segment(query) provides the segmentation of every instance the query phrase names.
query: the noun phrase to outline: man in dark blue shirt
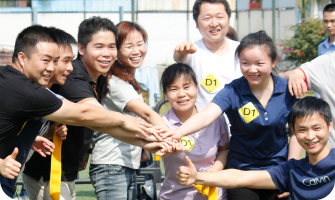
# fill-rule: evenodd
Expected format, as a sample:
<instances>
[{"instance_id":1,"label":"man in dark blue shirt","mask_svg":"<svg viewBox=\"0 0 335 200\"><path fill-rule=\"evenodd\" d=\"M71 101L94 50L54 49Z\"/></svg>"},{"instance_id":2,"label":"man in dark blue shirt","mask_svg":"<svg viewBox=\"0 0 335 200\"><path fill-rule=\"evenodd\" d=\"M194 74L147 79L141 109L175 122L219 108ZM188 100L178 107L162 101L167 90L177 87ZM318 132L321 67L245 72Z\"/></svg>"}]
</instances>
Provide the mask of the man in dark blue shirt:
<instances>
[{"instance_id":1,"label":"man in dark blue shirt","mask_svg":"<svg viewBox=\"0 0 335 200\"><path fill-rule=\"evenodd\" d=\"M323 100L312 97L307 97L297 102L293 107L290 114L290 122L294 129L298 142L306 151L308 155L306 158L299 160L292 159L275 167L265 170L244 171L233 169L224 170L219 172L213 172L209 173L203 172L197 172L191 160L187 157L186 160L188 167L180 166L178 173L178 182L182 185L187 185L196 184L228 188L239 188L244 187L256 189L278 189L282 192L290 192L291 198L293 200L322 199L325 200L335 199L335 173L334 169L335 165L335 149L329 148L328 141L329 134L333 127L333 121L329 105Z\"/></svg>"}]
</instances>

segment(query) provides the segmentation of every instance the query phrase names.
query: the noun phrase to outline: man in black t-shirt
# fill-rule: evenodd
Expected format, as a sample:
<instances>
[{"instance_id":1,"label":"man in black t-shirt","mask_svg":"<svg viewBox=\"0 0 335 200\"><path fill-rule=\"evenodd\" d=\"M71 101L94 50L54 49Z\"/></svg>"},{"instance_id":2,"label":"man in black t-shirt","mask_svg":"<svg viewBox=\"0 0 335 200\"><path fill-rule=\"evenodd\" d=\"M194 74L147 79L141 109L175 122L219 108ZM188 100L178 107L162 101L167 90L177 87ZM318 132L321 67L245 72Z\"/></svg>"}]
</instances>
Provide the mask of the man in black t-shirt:
<instances>
[{"instance_id":1,"label":"man in black t-shirt","mask_svg":"<svg viewBox=\"0 0 335 200\"><path fill-rule=\"evenodd\" d=\"M0 95L3 97L0 106L0 173L5 177L12 179L17 176L21 166L15 159L18 152L16 147L11 155L6 154L16 137L21 131L28 119L32 117L40 117L61 123L80 126L84 125L92 129L105 132L125 142L139 146L153 151L159 148L164 148L162 144L158 143L148 143L141 139L141 134L146 136L146 132L151 132L150 125L143 121L133 117L110 111L88 104L78 104L72 103L65 99L61 100L41 86L46 86L53 73L59 57L59 50L57 44L55 43L56 39L50 29L36 25L24 29L18 36L16 40L13 56L13 61L12 66L8 65L0 68ZM114 135L119 132L123 135Z\"/></svg>"},{"instance_id":2,"label":"man in black t-shirt","mask_svg":"<svg viewBox=\"0 0 335 200\"><path fill-rule=\"evenodd\" d=\"M68 77L64 85L53 85L52 91L75 103L84 104L92 104L100 107L102 88L105 78L102 74L107 73L117 56L116 43L115 35L117 34L117 28L109 19L97 17L93 17L82 22L79 27L78 39L79 43L78 48L79 53L77 59L72 63L74 69ZM66 140L62 144L62 184L68 186L61 188L61 196L65 199L71 199L75 196L74 181L77 178L78 170L89 148L94 130L81 126L68 126L68 135ZM44 190L49 190L50 170L50 157L47 159L39 159L40 157L37 153L33 153L32 160L28 162L23 173L38 180L43 176L44 186ZM32 181L29 185L25 183L27 191L34 189L35 193L42 193L43 187L40 187L40 191ZM30 162L38 158L39 162Z\"/></svg>"}]
</instances>

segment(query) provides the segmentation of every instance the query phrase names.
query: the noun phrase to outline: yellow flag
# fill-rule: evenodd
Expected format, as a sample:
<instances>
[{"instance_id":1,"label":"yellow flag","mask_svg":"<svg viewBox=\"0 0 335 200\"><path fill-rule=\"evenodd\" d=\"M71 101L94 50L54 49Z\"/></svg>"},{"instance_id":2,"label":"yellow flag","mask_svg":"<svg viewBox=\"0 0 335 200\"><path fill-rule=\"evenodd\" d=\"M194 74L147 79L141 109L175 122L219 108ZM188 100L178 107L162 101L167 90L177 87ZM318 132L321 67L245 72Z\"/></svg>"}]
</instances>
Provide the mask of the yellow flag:
<instances>
[{"instance_id":1,"label":"yellow flag","mask_svg":"<svg viewBox=\"0 0 335 200\"><path fill-rule=\"evenodd\" d=\"M61 177L62 166L61 165L61 153L62 141L58 136L56 132L54 132L53 141L55 148L52 154L51 159L51 163L50 182L50 195L53 200L60 200ZM58 125L56 125L55 130L58 128Z\"/></svg>"}]
</instances>

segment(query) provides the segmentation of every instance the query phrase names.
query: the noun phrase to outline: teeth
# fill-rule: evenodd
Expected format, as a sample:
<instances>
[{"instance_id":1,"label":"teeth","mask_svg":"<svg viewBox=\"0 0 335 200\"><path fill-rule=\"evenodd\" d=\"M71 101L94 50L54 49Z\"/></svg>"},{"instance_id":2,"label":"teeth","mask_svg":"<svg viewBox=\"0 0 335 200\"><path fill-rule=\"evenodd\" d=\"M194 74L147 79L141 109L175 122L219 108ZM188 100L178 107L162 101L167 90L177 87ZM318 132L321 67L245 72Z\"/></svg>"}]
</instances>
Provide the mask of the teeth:
<instances>
[{"instance_id":1,"label":"teeth","mask_svg":"<svg viewBox=\"0 0 335 200\"><path fill-rule=\"evenodd\" d=\"M111 62L109 61L99 61L100 63L105 64L109 64Z\"/></svg>"},{"instance_id":2,"label":"teeth","mask_svg":"<svg viewBox=\"0 0 335 200\"><path fill-rule=\"evenodd\" d=\"M134 61L141 59L140 58L140 57L135 57L137 58L129 58Z\"/></svg>"},{"instance_id":3,"label":"teeth","mask_svg":"<svg viewBox=\"0 0 335 200\"><path fill-rule=\"evenodd\" d=\"M313 143L306 143L309 145L313 145L317 143L315 142Z\"/></svg>"}]
</instances>

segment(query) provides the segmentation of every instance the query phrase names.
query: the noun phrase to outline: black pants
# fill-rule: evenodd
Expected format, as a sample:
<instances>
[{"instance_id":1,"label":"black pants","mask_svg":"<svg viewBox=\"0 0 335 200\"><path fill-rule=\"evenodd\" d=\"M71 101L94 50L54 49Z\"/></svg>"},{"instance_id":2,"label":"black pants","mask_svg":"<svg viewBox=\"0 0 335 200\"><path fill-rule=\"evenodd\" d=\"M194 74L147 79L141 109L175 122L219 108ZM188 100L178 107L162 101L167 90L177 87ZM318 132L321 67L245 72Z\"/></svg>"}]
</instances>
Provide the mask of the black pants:
<instances>
[{"instance_id":1,"label":"black pants","mask_svg":"<svg viewBox=\"0 0 335 200\"><path fill-rule=\"evenodd\" d=\"M279 190L275 190L257 189L241 188L237 188L235 189L227 189L228 196L228 200L286 200L290 199L288 197L284 198L278 198L277 195L280 194Z\"/></svg>"}]
</instances>

